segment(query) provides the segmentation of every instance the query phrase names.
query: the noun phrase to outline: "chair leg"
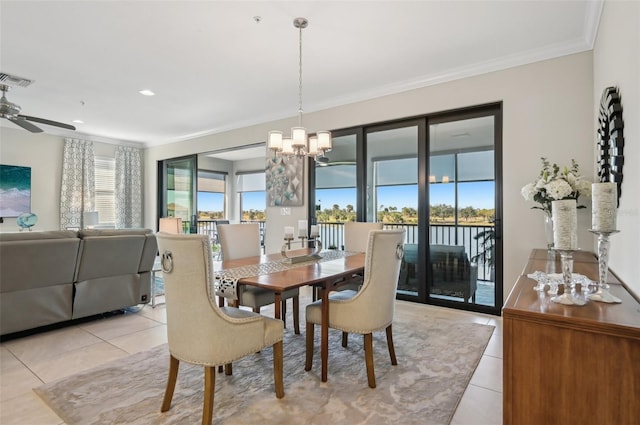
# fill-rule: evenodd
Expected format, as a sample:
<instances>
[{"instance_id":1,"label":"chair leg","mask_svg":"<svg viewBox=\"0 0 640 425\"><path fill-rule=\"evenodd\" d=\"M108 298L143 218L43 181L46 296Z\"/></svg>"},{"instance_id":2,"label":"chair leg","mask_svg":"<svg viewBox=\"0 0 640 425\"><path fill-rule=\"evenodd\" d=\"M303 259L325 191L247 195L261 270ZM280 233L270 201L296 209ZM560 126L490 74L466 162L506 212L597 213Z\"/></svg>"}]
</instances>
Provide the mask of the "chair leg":
<instances>
[{"instance_id":1,"label":"chair leg","mask_svg":"<svg viewBox=\"0 0 640 425\"><path fill-rule=\"evenodd\" d=\"M205 377L204 390L204 399L202 421L202 425L211 425L212 421L213 413L214 402L215 384L215 366L206 366L204 372Z\"/></svg>"},{"instance_id":2,"label":"chair leg","mask_svg":"<svg viewBox=\"0 0 640 425\"><path fill-rule=\"evenodd\" d=\"M293 313L294 329L294 333L299 335L300 334L299 313L299 296L295 296L294 298L293 296Z\"/></svg>"},{"instance_id":3,"label":"chair leg","mask_svg":"<svg viewBox=\"0 0 640 425\"><path fill-rule=\"evenodd\" d=\"M367 333L369 334L364 334L364 338L365 360L367 373L368 383L370 388L375 388L376 386L374 369L373 356L373 342L372 333Z\"/></svg>"},{"instance_id":4,"label":"chair leg","mask_svg":"<svg viewBox=\"0 0 640 425\"><path fill-rule=\"evenodd\" d=\"M224 365L225 375L229 376L232 375L232 363L229 363Z\"/></svg>"},{"instance_id":5,"label":"chair leg","mask_svg":"<svg viewBox=\"0 0 640 425\"><path fill-rule=\"evenodd\" d=\"M397 365L397 361L396 357L395 352L392 335L392 325L390 324L386 329L386 331L387 343L392 365Z\"/></svg>"},{"instance_id":6,"label":"chair leg","mask_svg":"<svg viewBox=\"0 0 640 425\"><path fill-rule=\"evenodd\" d=\"M161 412L165 412L170 409L172 399L177 379L178 372L179 368L179 360L174 357L170 354L170 361L168 377L163 402L161 408Z\"/></svg>"},{"instance_id":7,"label":"chair leg","mask_svg":"<svg viewBox=\"0 0 640 425\"><path fill-rule=\"evenodd\" d=\"M342 335L342 347L345 347L345 349L348 345L348 332L344 332L343 330Z\"/></svg>"},{"instance_id":8,"label":"chair leg","mask_svg":"<svg viewBox=\"0 0 640 425\"><path fill-rule=\"evenodd\" d=\"M280 341L273 345L274 380L277 398L281 398L284 397L283 372L283 341Z\"/></svg>"},{"instance_id":9,"label":"chair leg","mask_svg":"<svg viewBox=\"0 0 640 425\"><path fill-rule=\"evenodd\" d=\"M306 354L305 371L310 371L312 368L313 355L314 343L314 324L307 321L306 330Z\"/></svg>"}]
</instances>

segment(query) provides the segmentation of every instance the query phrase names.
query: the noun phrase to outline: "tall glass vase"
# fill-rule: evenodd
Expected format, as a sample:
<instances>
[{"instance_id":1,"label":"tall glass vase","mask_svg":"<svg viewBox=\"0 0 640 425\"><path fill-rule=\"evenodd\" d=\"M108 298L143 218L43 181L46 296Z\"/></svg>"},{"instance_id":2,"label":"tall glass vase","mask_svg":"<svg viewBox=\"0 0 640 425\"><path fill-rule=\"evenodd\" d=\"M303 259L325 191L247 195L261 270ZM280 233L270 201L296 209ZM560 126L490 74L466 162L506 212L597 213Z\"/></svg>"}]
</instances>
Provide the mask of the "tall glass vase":
<instances>
[{"instance_id":1,"label":"tall glass vase","mask_svg":"<svg viewBox=\"0 0 640 425\"><path fill-rule=\"evenodd\" d=\"M545 212L544 215L544 225L546 241L548 250L553 249L554 245L553 224L552 217L550 211L549 213Z\"/></svg>"}]
</instances>

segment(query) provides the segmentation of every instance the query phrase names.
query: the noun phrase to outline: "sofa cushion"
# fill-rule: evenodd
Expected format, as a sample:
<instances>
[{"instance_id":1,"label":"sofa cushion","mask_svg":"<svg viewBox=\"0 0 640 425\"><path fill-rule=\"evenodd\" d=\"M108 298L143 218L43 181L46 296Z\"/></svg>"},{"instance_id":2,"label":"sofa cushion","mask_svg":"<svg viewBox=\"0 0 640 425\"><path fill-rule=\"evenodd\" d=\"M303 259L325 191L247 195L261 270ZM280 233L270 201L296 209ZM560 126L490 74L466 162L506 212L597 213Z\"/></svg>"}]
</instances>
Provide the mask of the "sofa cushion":
<instances>
[{"instance_id":1,"label":"sofa cushion","mask_svg":"<svg viewBox=\"0 0 640 425\"><path fill-rule=\"evenodd\" d=\"M106 236L84 236L81 242L80 257L75 282L81 282L87 280L111 276L116 276L130 274L137 274L145 240L144 234L132 234L130 235Z\"/></svg>"},{"instance_id":2,"label":"sofa cushion","mask_svg":"<svg viewBox=\"0 0 640 425\"><path fill-rule=\"evenodd\" d=\"M152 230L148 229L85 229L79 231L78 234L80 238L88 237L101 236L112 236L135 235L144 235L153 234Z\"/></svg>"},{"instance_id":3,"label":"sofa cushion","mask_svg":"<svg viewBox=\"0 0 640 425\"><path fill-rule=\"evenodd\" d=\"M54 239L59 239L78 238L78 232L67 230L62 231L38 231L26 232L4 233L0 233L0 241L16 241L31 240Z\"/></svg>"},{"instance_id":4,"label":"sofa cushion","mask_svg":"<svg viewBox=\"0 0 640 425\"><path fill-rule=\"evenodd\" d=\"M73 282L80 243L79 238L61 238L57 239L0 241L0 292L6 292L64 284Z\"/></svg>"}]
</instances>

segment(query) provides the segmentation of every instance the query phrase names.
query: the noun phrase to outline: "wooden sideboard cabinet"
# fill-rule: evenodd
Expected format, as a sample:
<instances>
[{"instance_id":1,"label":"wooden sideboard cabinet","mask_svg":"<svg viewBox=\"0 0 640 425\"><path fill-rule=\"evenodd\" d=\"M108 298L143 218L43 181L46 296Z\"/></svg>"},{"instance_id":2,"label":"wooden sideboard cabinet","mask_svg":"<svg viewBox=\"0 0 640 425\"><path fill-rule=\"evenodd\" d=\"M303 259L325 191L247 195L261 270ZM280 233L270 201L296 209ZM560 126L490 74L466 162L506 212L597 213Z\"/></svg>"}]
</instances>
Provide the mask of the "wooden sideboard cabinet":
<instances>
[{"instance_id":1,"label":"wooden sideboard cabinet","mask_svg":"<svg viewBox=\"0 0 640 425\"><path fill-rule=\"evenodd\" d=\"M522 274L510 294L503 308L503 423L516 425L585 424L603 425L608 424L623 425L640 424L640 304L610 272L609 279L611 293L622 300L622 304L609 304L590 301L584 306L567 306L551 302L549 294L534 292L535 281L526 277L535 270L545 271L547 260L547 250L533 250ZM598 270L597 259L593 253L579 252L574 257L574 271L597 282ZM556 271L561 272L559 260L556 256Z\"/></svg>"}]
</instances>

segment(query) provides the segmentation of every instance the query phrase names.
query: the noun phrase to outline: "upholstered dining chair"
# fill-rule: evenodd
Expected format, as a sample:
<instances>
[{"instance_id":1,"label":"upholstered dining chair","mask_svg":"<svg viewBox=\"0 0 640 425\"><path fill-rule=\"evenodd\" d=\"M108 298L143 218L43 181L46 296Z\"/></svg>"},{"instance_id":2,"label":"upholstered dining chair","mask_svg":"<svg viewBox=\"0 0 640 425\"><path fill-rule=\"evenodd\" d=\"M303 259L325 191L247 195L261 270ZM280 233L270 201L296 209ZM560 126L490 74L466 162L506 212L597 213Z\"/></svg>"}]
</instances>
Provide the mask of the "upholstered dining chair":
<instances>
[{"instance_id":1,"label":"upholstered dining chair","mask_svg":"<svg viewBox=\"0 0 640 425\"><path fill-rule=\"evenodd\" d=\"M223 260L232 260L262 255L261 254L260 232L258 223L244 223L240 224L220 224L217 226L218 234ZM261 307L275 303L275 296L273 292L269 290L245 285L238 285L237 292L238 300L238 305L251 307L255 313L260 313ZM295 288L281 293L282 301L282 317L286 327L286 300L292 298L293 310L294 330L295 334L300 334L299 321L299 289Z\"/></svg>"},{"instance_id":2,"label":"upholstered dining chair","mask_svg":"<svg viewBox=\"0 0 640 425\"><path fill-rule=\"evenodd\" d=\"M208 235L175 235L160 232L157 237L165 285L168 343L170 354L169 372L161 412L169 411L176 383L180 361L204 366L204 394L202 424L212 424L215 384L215 367L223 365L228 366L227 374L231 373L231 362L259 351L266 347L273 346L273 361L276 396L281 399L284 395L283 378L283 326L282 321L262 316L249 311L230 307L219 308L216 304L212 286L212 254Z\"/></svg>"},{"instance_id":3,"label":"upholstered dining chair","mask_svg":"<svg viewBox=\"0 0 640 425\"><path fill-rule=\"evenodd\" d=\"M392 336L392 323L394 315L395 297L403 251L404 229L370 231L366 251L363 287L358 291L348 290L329 294L329 327L345 332L363 334L366 366L369 387L376 388L373 361L373 331L386 330L387 343L392 365L397 365ZM322 299L306 306L306 361L305 370L311 370L313 358L314 342L314 325L321 324Z\"/></svg>"},{"instance_id":4,"label":"upholstered dining chair","mask_svg":"<svg viewBox=\"0 0 640 425\"><path fill-rule=\"evenodd\" d=\"M344 225L344 250L350 252L366 252L369 233L372 230L380 230L384 227L382 222L346 222ZM361 275L356 275L351 278L351 282L339 287L338 290L344 290L349 289L357 291L361 287L363 278Z\"/></svg>"},{"instance_id":5,"label":"upholstered dining chair","mask_svg":"<svg viewBox=\"0 0 640 425\"><path fill-rule=\"evenodd\" d=\"M368 235L371 230L380 230L384 227L382 222L346 222L344 225L344 250L352 252L366 252L368 241Z\"/></svg>"}]
</instances>

